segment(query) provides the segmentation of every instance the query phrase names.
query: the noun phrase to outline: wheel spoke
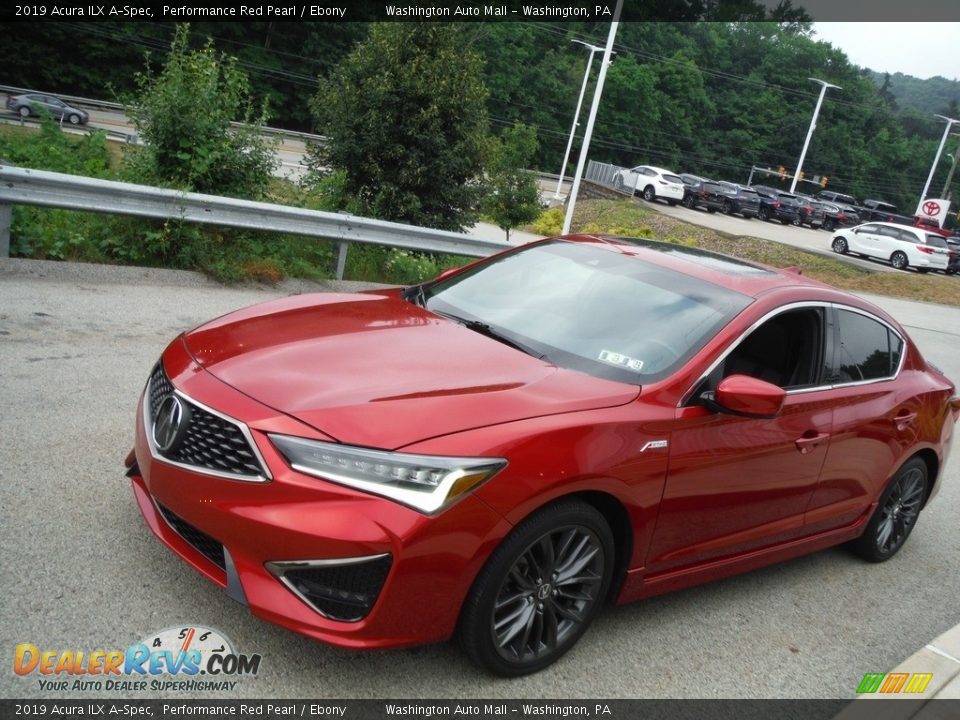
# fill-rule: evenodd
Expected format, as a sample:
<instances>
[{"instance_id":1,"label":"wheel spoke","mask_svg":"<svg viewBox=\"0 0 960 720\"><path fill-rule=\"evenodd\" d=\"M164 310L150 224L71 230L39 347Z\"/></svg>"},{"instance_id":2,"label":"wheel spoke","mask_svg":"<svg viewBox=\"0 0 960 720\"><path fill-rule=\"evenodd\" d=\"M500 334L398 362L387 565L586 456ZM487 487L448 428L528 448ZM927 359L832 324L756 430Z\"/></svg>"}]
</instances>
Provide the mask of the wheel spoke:
<instances>
[{"instance_id":1,"label":"wheel spoke","mask_svg":"<svg viewBox=\"0 0 960 720\"><path fill-rule=\"evenodd\" d=\"M509 578L516 582L519 587L523 589L532 591L535 587L535 582L521 572L517 565L514 565L509 574Z\"/></svg>"},{"instance_id":2,"label":"wheel spoke","mask_svg":"<svg viewBox=\"0 0 960 720\"><path fill-rule=\"evenodd\" d=\"M543 538L539 543L543 556L543 573L542 578L547 579L554 570L556 563L556 559L553 541L549 535Z\"/></svg>"},{"instance_id":3,"label":"wheel spoke","mask_svg":"<svg viewBox=\"0 0 960 720\"><path fill-rule=\"evenodd\" d=\"M518 655L522 658L526 650L529 646L532 630L537 618L537 613L531 604L531 609L524 629L522 639L517 647Z\"/></svg>"},{"instance_id":4,"label":"wheel spoke","mask_svg":"<svg viewBox=\"0 0 960 720\"><path fill-rule=\"evenodd\" d=\"M579 623L583 621L583 616L575 609L556 602L554 606L557 612L562 616L576 623Z\"/></svg>"},{"instance_id":5,"label":"wheel spoke","mask_svg":"<svg viewBox=\"0 0 960 720\"><path fill-rule=\"evenodd\" d=\"M892 515L885 515L878 529L877 544L879 549L884 550L893 529L893 520Z\"/></svg>"},{"instance_id":6,"label":"wheel spoke","mask_svg":"<svg viewBox=\"0 0 960 720\"><path fill-rule=\"evenodd\" d=\"M596 546L591 546L583 550L577 557L564 567L558 570L557 584L563 584L569 582L571 578L575 576L583 570L597 554L599 550Z\"/></svg>"},{"instance_id":7,"label":"wheel spoke","mask_svg":"<svg viewBox=\"0 0 960 720\"><path fill-rule=\"evenodd\" d=\"M547 601L542 614L543 630L542 640L548 651L552 650L557 647L558 639L559 622L555 608L554 603Z\"/></svg>"},{"instance_id":8,"label":"wheel spoke","mask_svg":"<svg viewBox=\"0 0 960 720\"><path fill-rule=\"evenodd\" d=\"M529 623L534 614L534 606L529 604L526 608L522 608L517 614L513 622L505 632L497 634L499 648L504 648L522 631L529 626ZM518 655L522 655L522 649L523 645L520 645L521 649Z\"/></svg>"},{"instance_id":9,"label":"wheel spoke","mask_svg":"<svg viewBox=\"0 0 960 720\"><path fill-rule=\"evenodd\" d=\"M511 595L498 599L494 607L495 612L501 610L514 603L519 601L523 602L526 598L530 596L530 591L522 590Z\"/></svg>"}]
</instances>

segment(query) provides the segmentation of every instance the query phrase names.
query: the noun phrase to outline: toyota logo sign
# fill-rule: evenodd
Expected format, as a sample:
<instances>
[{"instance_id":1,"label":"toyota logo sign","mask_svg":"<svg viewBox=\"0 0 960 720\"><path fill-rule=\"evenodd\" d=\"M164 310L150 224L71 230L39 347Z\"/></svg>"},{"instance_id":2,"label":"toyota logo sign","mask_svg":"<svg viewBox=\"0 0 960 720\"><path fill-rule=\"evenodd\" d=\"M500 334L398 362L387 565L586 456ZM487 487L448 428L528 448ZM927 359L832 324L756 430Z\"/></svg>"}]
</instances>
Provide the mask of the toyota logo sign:
<instances>
[{"instance_id":1,"label":"toyota logo sign","mask_svg":"<svg viewBox=\"0 0 960 720\"><path fill-rule=\"evenodd\" d=\"M923 212L927 215L934 216L939 215L941 209L939 203L932 201L927 201L923 203L922 208Z\"/></svg>"}]
</instances>

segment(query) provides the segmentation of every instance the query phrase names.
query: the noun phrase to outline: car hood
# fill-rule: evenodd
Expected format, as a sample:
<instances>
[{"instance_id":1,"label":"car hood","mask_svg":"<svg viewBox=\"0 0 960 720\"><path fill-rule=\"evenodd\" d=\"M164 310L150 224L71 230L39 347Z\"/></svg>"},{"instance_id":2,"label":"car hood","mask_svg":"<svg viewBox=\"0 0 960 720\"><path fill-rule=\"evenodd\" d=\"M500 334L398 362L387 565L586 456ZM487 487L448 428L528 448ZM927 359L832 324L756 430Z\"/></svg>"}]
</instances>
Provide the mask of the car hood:
<instances>
[{"instance_id":1,"label":"car hood","mask_svg":"<svg viewBox=\"0 0 960 720\"><path fill-rule=\"evenodd\" d=\"M427 438L479 427L535 417L625 404L638 396L640 387L605 380L549 364L406 301L395 291L375 294L324 294L295 296L231 313L185 334L183 340L196 361L217 378L262 403L291 416L344 443L393 449Z\"/></svg>"}]
</instances>

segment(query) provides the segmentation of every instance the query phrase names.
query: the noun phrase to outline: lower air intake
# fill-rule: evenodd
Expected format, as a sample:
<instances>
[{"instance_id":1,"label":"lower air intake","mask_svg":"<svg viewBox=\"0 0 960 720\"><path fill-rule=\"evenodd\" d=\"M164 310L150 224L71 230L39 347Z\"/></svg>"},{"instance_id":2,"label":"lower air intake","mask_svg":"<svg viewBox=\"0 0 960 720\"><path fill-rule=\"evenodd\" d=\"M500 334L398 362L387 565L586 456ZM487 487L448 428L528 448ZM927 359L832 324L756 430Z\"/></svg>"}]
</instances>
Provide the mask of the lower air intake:
<instances>
[{"instance_id":1,"label":"lower air intake","mask_svg":"<svg viewBox=\"0 0 960 720\"><path fill-rule=\"evenodd\" d=\"M269 568L292 590L319 613L331 619L346 622L355 622L364 618L371 610L384 584L392 562L390 554L370 558L359 558L355 561L319 561L315 563L268 563Z\"/></svg>"}]
</instances>

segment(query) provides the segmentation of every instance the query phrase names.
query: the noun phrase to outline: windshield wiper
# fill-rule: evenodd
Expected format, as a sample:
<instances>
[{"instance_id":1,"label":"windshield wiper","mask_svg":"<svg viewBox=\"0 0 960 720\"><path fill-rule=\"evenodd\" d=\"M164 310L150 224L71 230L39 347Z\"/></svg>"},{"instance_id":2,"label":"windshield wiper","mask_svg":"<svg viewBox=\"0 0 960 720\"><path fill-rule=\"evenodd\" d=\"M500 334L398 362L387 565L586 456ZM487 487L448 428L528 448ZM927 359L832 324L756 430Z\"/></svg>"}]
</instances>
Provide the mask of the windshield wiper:
<instances>
[{"instance_id":1,"label":"windshield wiper","mask_svg":"<svg viewBox=\"0 0 960 720\"><path fill-rule=\"evenodd\" d=\"M459 323L469 329L521 351L538 359L543 359L547 356L528 345L506 336L499 331L488 324L478 320L472 320L460 317L449 313L433 310L435 313Z\"/></svg>"}]
</instances>

